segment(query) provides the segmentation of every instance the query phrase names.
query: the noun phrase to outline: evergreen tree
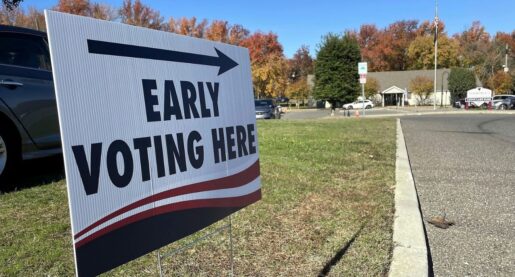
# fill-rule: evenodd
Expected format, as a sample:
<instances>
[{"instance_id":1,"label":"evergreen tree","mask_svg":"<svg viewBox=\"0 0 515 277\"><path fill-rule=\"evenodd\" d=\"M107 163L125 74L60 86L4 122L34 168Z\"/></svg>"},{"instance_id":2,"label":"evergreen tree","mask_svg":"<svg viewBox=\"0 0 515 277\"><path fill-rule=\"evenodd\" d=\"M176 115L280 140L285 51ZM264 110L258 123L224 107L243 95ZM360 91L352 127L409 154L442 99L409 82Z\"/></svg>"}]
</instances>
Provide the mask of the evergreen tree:
<instances>
[{"instance_id":1,"label":"evergreen tree","mask_svg":"<svg viewBox=\"0 0 515 277\"><path fill-rule=\"evenodd\" d=\"M476 80L473 71L463 68L452 68L448 78L448 88L451 94L451 99L453 103L459 99L466 97L466 91L476 87Z\"/></svg>"},{"instance_id":2,"label":"evergreen tree","mask_svg":"<svg viewBox=\"0 0 515 277\"><path fill-rule=\"evenodd\" d=\"M315 86L314 95L316 99L328 101L334 110L338 102L350 102L355 100L359 94L358 71L357 67L360 60L360 52L358 43L355 39L348 36L340 36L330 33L324 37L317 55L315 70Z\"/></svg>"}]
</instances>

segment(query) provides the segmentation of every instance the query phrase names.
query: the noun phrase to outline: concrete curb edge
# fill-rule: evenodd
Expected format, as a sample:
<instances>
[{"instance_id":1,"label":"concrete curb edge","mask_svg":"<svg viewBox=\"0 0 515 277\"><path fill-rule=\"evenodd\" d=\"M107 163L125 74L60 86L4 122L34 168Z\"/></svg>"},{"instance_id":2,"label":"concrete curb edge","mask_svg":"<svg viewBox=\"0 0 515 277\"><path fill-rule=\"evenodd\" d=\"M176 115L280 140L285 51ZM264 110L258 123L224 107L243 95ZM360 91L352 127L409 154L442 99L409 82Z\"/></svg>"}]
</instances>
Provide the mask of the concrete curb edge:
<instances>
[{"instance_id":1,"label":"concrete curb edge","mask_svg":"<svg viewBox=\"0 0 515 277\"><path fill-rule=\"evenodd\" d=\"M395 210L393 232L393 242L394 246L392 258L388 275L392 277L401 276L428 276L428 260L426 240L421 213L419 208L419 204L404 137L399 119L397 119L397 140L396 165Z\"/></svg>"}]
</instances>

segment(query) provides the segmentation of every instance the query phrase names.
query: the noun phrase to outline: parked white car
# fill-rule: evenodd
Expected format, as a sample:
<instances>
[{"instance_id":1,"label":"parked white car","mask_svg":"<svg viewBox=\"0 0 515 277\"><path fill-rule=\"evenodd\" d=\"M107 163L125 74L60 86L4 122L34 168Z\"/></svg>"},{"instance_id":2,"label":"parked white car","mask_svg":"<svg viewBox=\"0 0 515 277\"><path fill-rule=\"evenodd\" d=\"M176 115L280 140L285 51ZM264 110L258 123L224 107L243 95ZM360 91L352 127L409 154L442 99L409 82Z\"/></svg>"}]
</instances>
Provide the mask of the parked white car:
<instances>
[{"instance_id":1,"label":"parked white car","mask_svg":"<svg viewBox=\"0 0 515 277\"><path fill-rule=\"evenodd\" d=\"M353 109L363 109L364 106L366 110L374 107L374 104L369 100L359 100L351 103L345 104L341 107L344 109L350 110Z\"/></svg>"}]
</instances>

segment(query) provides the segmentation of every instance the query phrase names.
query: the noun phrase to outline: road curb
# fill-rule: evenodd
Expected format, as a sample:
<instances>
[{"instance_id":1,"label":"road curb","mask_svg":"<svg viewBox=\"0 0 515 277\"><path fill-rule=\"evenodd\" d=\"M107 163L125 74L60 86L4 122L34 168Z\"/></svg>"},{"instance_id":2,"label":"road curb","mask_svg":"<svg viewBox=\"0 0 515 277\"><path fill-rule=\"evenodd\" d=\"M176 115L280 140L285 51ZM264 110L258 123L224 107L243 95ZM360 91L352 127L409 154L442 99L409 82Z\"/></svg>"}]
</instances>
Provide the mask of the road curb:
<instances>
[{"instance_id":1,"label":"road curb","mask_svg":"<svg viewBox=\"0 0 515 277\"><path fill-rule=\"evenodd\" d=\"M428 259L426 241L421 213L419 207L418 199L412 174L401 124L399 119L397 119L397 142L396 165L395 210L393 232L393 240L394 246L392 260L389 272L389 276L393 277L400 276L428 276Z\"/></svg>"}]
</instances>

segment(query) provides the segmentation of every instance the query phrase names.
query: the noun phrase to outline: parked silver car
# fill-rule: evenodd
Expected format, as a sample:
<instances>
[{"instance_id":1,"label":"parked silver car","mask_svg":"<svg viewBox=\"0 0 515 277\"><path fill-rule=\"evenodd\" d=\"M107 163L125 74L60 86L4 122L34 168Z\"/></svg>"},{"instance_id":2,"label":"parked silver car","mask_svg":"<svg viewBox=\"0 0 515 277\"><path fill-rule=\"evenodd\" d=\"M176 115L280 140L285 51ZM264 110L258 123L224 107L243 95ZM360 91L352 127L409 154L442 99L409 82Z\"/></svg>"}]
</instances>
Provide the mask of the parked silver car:
<instances>
[{"instance_id":1,"label":"parked silver car","mask_svg":"<svg viewBox=\"0 0 515 277\"><path fill-rule=\"evenodd\" d=\"M496 109L502 109L505 107L501 107L504 99L513 97L513 95L503 94L501 95L497 95L493 96L492 101L493 99L493 108Z\"/></svg>"},{"instance_id":2,"label":"parked silver car","mask_svg":"<svg viewBox=\"0 0 515 277\"><path fill-rule=\"evenodd\" d=\"M47 41L45 33L23 28L0 25L0 186L5 178L16 169L16 165L22 160L38 158L57 154L61 152L58 118L51 69L51 65Z\"/></svg>"},{"instance_id":3,"label":"parked silver car","mask_svg":"<svg viewBox=\"0 0 515 277\"><path fill-rule=\"evenodd\" d=\"M274 100L270 99L258 99L260 100L255 100L255 109L256 119L280 119L281 113L279 108L276 104Z\"/></svg>"}]
</instances>

